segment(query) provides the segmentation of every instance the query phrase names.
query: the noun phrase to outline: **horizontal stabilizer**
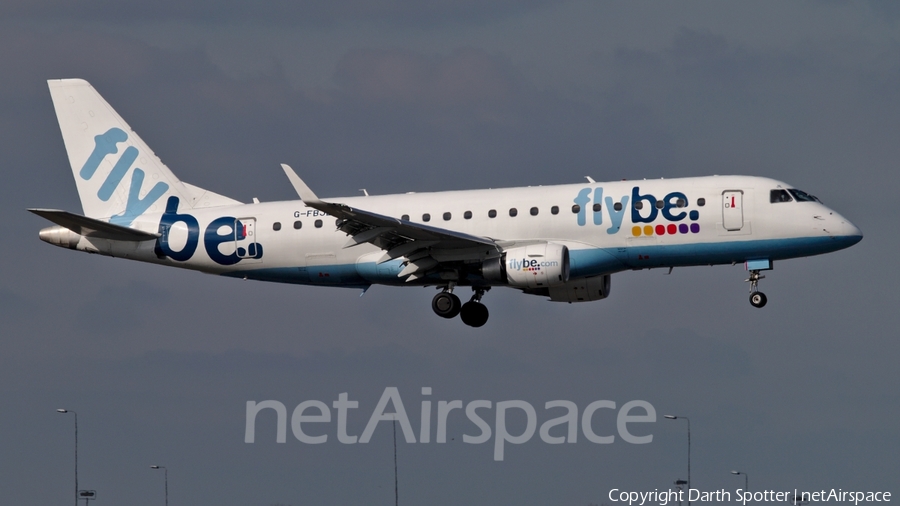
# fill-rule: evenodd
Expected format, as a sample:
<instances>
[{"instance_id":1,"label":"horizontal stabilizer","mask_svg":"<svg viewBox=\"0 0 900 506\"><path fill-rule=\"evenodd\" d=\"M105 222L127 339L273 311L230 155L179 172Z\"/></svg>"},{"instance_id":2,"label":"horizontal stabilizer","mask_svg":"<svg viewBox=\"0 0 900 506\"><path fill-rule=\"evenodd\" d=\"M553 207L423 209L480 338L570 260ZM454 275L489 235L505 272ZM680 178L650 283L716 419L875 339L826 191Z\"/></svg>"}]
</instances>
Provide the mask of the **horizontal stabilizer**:
<instances>
[{"instance_id":1,"label":"horizontal stabilizer","mask_svg":"<svg viewBox=\"0 0 900 506\"><path fill-rule=\"evenodd\" d=\"M31 212L67 229L86 237L123 241L140 241L155 240L160 234L146 232L63 211L46 209L27 209Z\"/></svg>"}]
</instances>

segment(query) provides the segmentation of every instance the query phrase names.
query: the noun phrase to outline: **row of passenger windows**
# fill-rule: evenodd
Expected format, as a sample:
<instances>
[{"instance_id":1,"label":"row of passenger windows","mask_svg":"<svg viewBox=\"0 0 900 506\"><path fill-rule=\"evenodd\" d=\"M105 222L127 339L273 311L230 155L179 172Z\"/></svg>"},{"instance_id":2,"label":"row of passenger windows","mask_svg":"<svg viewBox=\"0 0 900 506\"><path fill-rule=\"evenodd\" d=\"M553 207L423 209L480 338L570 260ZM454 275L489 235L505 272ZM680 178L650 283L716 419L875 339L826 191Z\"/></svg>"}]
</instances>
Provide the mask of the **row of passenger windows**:
<instances>
[{"instance_id":1,"label":"row of passenger windows","mask_svg":"<svg viewBox=\"0 0 900 506\"><path fill-rule=\"evenodd\" d=\"M539 213L539 207L531 207L528 212L532 216L537 216ZM301 220L293 221L293 228L297 230L301 229L303 224ZM571 207L572 214L578 214L581 210L581 206L576 204ZM510 208L508 212L510 217L515 217L519 214L517 208ZM449 211L442 214L443 221L450 221L453 217ZM601 204L595 203L591 208L593 212L601 212L602 208ZM498 213L496 209L492 209L488 211L488 218L496 218ZM678 199L675 203L676 207L681 208L686 206L686 202L682 199ZM558 215L560 210L559 206L552 206L549 211L553 215ZM623 206L621 202L616 202L613 207L616 212L622 211ZM273 222L273 230L278 231L282 229L282 222ZM422 221L427 222L431 221L431 214L425 212L422 216ZM464 211L463 218L467 220L471 219L473 215L472 211ZM315 228L321 228L324 222L320 219L316 219L314 223ZM643 208L643 201L638 201L634 203L634 208L639 210ZM656 207L661 209L665 206L665 202L661 200L656 200ZM705 199L700 197L697 201L697 205L701 207L705 205ZM410 221L410 215L405 214L400 217L405 221Z\"/></svg>"},{"instance_id":2,"label":"row of passenger windows","mask_svg":"<svg viewBox=\"0 0 900 506\"><path fill-rule=\"evenodd\" d=\"M686 201L678 198L674 205L679 208L683 208L687 205ZM602 212L602 204L596 203L591 206L592 212ZM531 207L528 212L532 216L537 216L539 213L539 207ZM487 214L489 218L496 218L498 214L496 209L490 209ZM518 208L510 208L508 212L510 217L516 217L518 214ZM453 217L449 211L442 214L443 221L450 221ZM422 216L422 222L430 222L432 217L430 213L424 213ZM616 212L622 211L623 206L621 202L617 202L612 206ZM571 212L574 214L581 212L581 206L576 204L571 207ZM553 215L558 215L560 211L559 206L552 206L549 211ZM464 211L463 218L467 220L473 217L472 211ZM666 206L664 201L659 200L655 202L657 208L661 209ZM634 205L635 209L639 210L643 208L643 201L637 201ZM697 205L701 207L705 205L705 199L700 197L697 201ZM405 221L410 221L410 215L404 214L400 218Z\"/></svg>"},{"instance_id":3,"label":"row of passenger windows","mask_svg":"<svg viewBox=\"0 0 900 506\"><path fill-rule=\"evenodd\" d=\"M293 222L293 229L297 230L301 229L303 225L302 221L298 220ZM274 222L272 227L274 231L278 231L282 229L282 225L281 222ZM315 220L314 224L315 228L320 228L324 225L322 220Z\"/></svg>"}]
</instances>

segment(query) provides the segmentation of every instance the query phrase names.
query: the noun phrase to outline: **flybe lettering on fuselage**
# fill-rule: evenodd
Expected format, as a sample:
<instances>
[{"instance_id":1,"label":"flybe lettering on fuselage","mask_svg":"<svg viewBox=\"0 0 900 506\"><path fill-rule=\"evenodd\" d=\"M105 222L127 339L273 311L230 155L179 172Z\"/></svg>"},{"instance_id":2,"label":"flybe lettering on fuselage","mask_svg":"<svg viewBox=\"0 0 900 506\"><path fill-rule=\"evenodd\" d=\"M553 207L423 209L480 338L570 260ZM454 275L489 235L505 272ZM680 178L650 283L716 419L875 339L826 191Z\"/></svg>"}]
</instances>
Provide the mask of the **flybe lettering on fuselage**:
<instances>
[{"instance_id":1,"label":"flybe lettering on fuselage","mask_svg":"<svg viewBox=\"0 0 900 506\"><path fill-rule=\"evenodd\" d=\"M221 265L233 265L244 259L261 259L263 254L262 245L256 242L254 231L248 229L248 224L234 217L226 216L217 218L210 223L203 234L203 244L210 259ZM194 254L200 242L201 234L198 220L191 214L181 214L177 213L179 199L173 196L168 199L165 212L160 219L158 232L160 236L157 241L156 252L159 257L166 256L180 262L189 260ZM180 249L176 249L170 244L169 235L172 227L181 222L186 230L187 237ZM235 251L227 255L222 253L219 248L220 244L234 242Z\"/></svg>"},{"instance_id":2,"label":"flybe lettering on fuselage","mask_svg":"<svg viewBox=\"0 0 900 506\"><path fill-rule=\"evenodd\" d=\"M137 216L142 214L157 200L168 191L169 185L163 182L157 182L146 194L143 199L139 198L146 173L142 169L135 167L132 174L124 213L110 217L110 222L118 225L129 226ZM128 139L128 134L122 130L114 127L103 134L95 136L95 147L80 171L79 176L86 181L92 179L104 158L109 155L118 153L118 144ZM97 192L97 196L102 202L107 202L124 179L139 155L138 149L132 146L127 146Z\"/></svg>"},{"instance_id":3,"label":"flybe lettering on fuselage","mask_svg":"<svg viewBox=\"0 0 900 506\"><path fill-rule=\"evenodd\" d=\"M685 194L677 191L669 193L659 201L653 194L641 195L639 186L634 186L630 197L626 194L617 201L609 196L603 197L604 190L602 187L581 189L573 201L577 206L576 220L579 226L586 226L588 210L591 210L593 225L602 225L604 217L603 210L604 204L611 224L606 230L608 234L617 234L621 228L624 216L629 210L632 224L632 236L699 233L699 210L685 210L688 205L688 200ZM664 220L668 223L652 224L660 219ZM681 223L686 219L692 223Z\"/></svg>"}]
</instances>

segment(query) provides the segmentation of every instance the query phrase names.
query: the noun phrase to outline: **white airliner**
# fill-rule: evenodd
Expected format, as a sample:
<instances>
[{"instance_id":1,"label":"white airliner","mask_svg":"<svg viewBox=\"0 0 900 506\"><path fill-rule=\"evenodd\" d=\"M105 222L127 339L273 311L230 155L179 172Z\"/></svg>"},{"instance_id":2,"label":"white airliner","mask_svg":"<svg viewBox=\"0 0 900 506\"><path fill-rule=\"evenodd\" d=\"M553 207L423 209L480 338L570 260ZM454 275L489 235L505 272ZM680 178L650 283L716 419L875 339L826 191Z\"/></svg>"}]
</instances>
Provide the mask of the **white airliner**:
<instances>
[{"instance_id":1,"label":"white airliner","mask_svg":"<svg viewBox=\"0 0 900 506\"><path fill-rule=\"evenodd\" d=\"M442 290L432 299L433 312L447 319L460 315L465 324L478 328L488 320L488 310L480 301L491 287L506 286L561 302L596 301L609 296L611 273L650 268L744 263L749 274L751 305L762 308L768 299L756 288L762 271L772 269L774 261L838 251L861 241L862 233L856 226L813 196L775 179L744 176L716 176L674 179L584 183L551 186L320 199L287 164L281 166L301 200L247 204L180 181L87 81L67 78L48 83L85 215L46 209L29 209L57 225L39 231L41 239L56 246L244 279L367 289L371 285L434 286ZM474 293L464 305L453 291L468 286Z\"/></svg>"}]
</instances>

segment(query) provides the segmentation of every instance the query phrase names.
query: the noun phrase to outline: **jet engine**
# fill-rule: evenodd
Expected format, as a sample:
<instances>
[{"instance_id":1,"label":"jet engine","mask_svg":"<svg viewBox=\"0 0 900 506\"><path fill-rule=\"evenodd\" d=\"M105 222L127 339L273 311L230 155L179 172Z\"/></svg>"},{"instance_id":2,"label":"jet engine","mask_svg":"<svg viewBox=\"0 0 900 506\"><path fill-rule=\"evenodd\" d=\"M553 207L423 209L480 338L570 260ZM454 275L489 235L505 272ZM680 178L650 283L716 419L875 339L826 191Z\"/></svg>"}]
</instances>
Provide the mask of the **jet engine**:
<instances>
[{"instance_id":1,"label":"jet engine","mask_svg":"<svg viewBox=\"0 0 900 506\"><path fill-rule=\"evenodd\" d=\"M502 256L486 260L483 265L482 270L483 276L489 281L507 285L513 287L527 289L539 289L564 284L569 278L570 265L568 248L564 245L555 243L543 243L520 247L512 248L505 251Z\"/></svg>"}]
</instances>

